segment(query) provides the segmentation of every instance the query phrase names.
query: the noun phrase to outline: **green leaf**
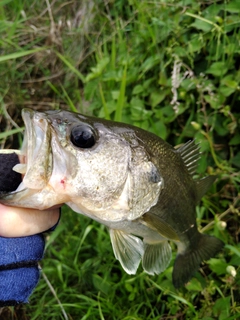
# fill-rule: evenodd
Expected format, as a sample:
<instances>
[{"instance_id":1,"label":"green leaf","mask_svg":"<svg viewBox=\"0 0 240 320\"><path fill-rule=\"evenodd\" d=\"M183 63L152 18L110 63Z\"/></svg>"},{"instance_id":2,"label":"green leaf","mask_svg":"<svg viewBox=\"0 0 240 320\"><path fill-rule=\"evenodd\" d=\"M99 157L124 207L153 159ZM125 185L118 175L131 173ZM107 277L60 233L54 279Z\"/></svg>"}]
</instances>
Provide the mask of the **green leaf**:
<instances>
[{"instance_id":1,"label":"green leaf","mask_svg":"<svg viewBox=\"0 0 240 320\"><path fill-rule=\"evenodd\" d=\"M106 118L106 111L108 115L109 115L115 111L116 111L117 105L117 101L115 100L108 100L105 105L104 108L101 109L98 115L101 118Z\"/></svg>"},{"instance_id":2,"label":"green leaf","mask_svg":"<svg viewBox=\"0 0 240 320\"><path fill-rule=\"evenodd\" d=\"M136 95L143 92L144 90L143 86L141 85L136 85L133 89L132 94L135 95Z\"/></svg>"},{"instance_id":3,"label":"green leaf","mask_svg":"<svg viewBox=\"0 0 240 320\"><path fill-rule=\"evenodd\" d=\"M226 269L228 265L225 260L213 258L211 258L208 262L209 265L211 270L214 272L218 275L225 275L226 273Z\"/></svg>"},{"instance_id":4,"label":"green leaf","mask_svg":"<svg viewBox=\"0 0 240 320\"><path fill-rule=\"evenodd\" d=\"M228 76L230 75L228 75L221 80L221 84L228 86L229 88L236 89L238 88L238 82L232 79L232 75Z\"/></svg>"},{"instance_id":5,"label":"green leaf","mask_svg":"<svg viewBox=\"0 0 240 320\"><path fill-rule=\"evenodd\" d=\"M161 71L159 75L159 77L158 84L162 86L166 86L168 84L169 80L165 72Z\"/></svg>"},{"instance_id":6,"label":"green leaf","mask_svg":"<svg viewBox=\"0 0 240 320\"><path fill-rule=\"evenodd\" d=\"M141 76L149 70L153 68L155 65L160 63L160 55L158 54L154 55L156 56L151 56L145 60L141 67L142 71L142 72Z\"/></svg>"},{"instance_id":7,"label":"green leaf","mask_svg":"<svg viewBox=\"0 0 240 320\"><path fill-rule=\"evenodd\" d=\"M220 11L224 10L224 5L223 5L220 3L219 5L218 2L211 2L213 3L208 6L207 5L204 11L203 9L202 15L203 13L204 17L210 20L210 19L214 19L216 15L217 16L218 15Z\"/></svg>"},{"instance_id":8,"label":"green leaf","mask_svg":"<svg viewBox=\"0 0 240 320\"><path fill-rule=\"evenodd\" d=\"M230 2L225 5L225 10L232 13L239 13L239 0L231 0Z\"/></svg>"},{"instance_id":9,"label":"green leaf","mask_svg":"<svg viewBox=\"0 0 240 320\"><path fill-rule=\"evenodd\" d=\"M201 40L197 38L195 38L188 42L188 46L189 50L191 53L198 52L200 51L203 45L202 40Z\"/></svg>"},{"instance_id":10,"label":"green leaf","mask_svg":"<svg viewBox=\"0 0 240 320\"><path fill-rule=\"evenodd\" d=\"M202 31L207 32L212 31L210 30L214 27L212 25L205 21L198 19L193 23L192 22L191 26L197 29Z\"/></svg>"},{"instance_id":11,"label":"green leaf","mask_svg":"<svg viewBox=\"0 0 240 320\"><path fill-rule=\"evenodd\" d=\"M91 72L86 76L85 81L88 82L93 79L97 78L97 77L101 76L104 70L108 64L110 60L109 57L105 57L99 61L96 66L91 68Z\"/></svg>"},{"instance_id":12,"label":"green leaf","mask_svg":"<svg viewBox=\"0 0 240 320\"><path fill-rule=\"evenodd\" d=\"M234 165L239 168L240 168L240 152L238 152L234 157L230 159L230 163Z\"/></svg>"},{"instance_id":13,"label":"green leaf","mask_svg":"<svg viewBox=\"0 0 240 320\"><path fill-rule=\"evenodd\" d=\"M228 75L221 79L221 84L219 89L222 94L227 97L228 96L233 93L237 90L238 90L238 82L234 80L232 75Z\"/></svg>"},{"instance_id":14,"label":"green leaf","mask_svg":"<svg viewBox=\"0 0 240 320\"><path fill-rule=\"evenodd\" d=\"M230 15L226 17L225 22L225 31L226 33L230 32L240 26L240 22L239 17L238 15Z\"/></svg>"},{"instance_id":15,"label":"green leaf","mask_svg":"<svg viewBox=\"0 0 240 320\"><path fill-rule=\"evenodd\" d=\"M155 107L161 102L165 99L167 93L166 90L160 91L161 90L157 91L153 91L150 96L150 103L153 109Z\"/></svg>"},{"instance_id":16,"label":"green leaf","mask_svg":"<svg viewBox=\"0 0 240 320\"><path fill-rule=\"evenodd\" d=\"M137 293L134 292L130 293L130 294L128 298L129 301L134 301L136 294Z\"/></svg>"},{"instance_id":17,"label":"green leaf","mask_svg":"<svg viewBox=\"0 0 240 320\"><path fill-rule=\"evenodd\" d=\"M146 110L144 107L144 101L141 99L137 97L133 97L130 102L131 112L132 118L135 122L136 121L148 120L150 116L151 118L152 112L151 110Z\"/></svg>"},{"instance_id":18,"label":"green leaf","mask_svg":"<svg viewBox=\"0 0 240 320\"><path fill-rule=\"evenodd\" d=\"M94 81L91 81L85 84L84 91L84 96L86 100L92 100L94 96L95 93L99 87L97 80L92 80Z\"/></svg>"},{"instance_id":19,"label":"green leaf","mask_svg":"<svg viewBox=\"0 0 240 320\"><path fill-rule=\"evenodd\" d=\"M237 133L230 139L229 144L230 145L240 145L240 133L239 132Z\"/></svg>"},{"instance_id":20,"label":"green leaf","mask_svg":"<svg viewBox=\"0 0 240 320\"><path fill-rule=\"evenodd\" d=\"M118 90L113 90L112 92L111 90L111 95L113 99L114 100L118 100L119 99L120 91Z\"/></svg>"},{"instance_id":21,"label":"green leaf","mask_svg":"<svg viewBox=\"0 0 240 320\"><path fill-rule=\"evenodd\" d=\"M125 289L129 292L133 292L133 285L132 287L131 283L127 282L125 284Z\"/></svg>"},{"instance_id":22,"label":"green leaf","mask_svg":"<svg viewBox=\"0 0 240 320\"><path fill-rule=\"evenodd\" d=\"M112 70L108 71L106 70L102 76L102 80L105 82L112 81L117 81L117 82L121 80L121 73L117 72L116 70Z\"/></svg>"},{"instance_id":23,"label":"green leaf","mask_svg":"<svg viewBox=\"0 0 240 320\"><path fill-rule=\"evenodd\" d=\"M179 46L175 46L177 47L174 47L174 54L175 54L179 57L186 57L188 54L189 53L185 50L187 49Z\"/></svg>"},{"instance_id":24,"label":"green leaf","mask_svg":"<svg viewBox=\"0 0 240 320\"><path fill-rule=\"evenodd\" d=\"M184 79L181 83L181 88L183 88L188 92L190 90L195 89L196 85L195 81L196 80L192 79L186 78L188 79Z\"/></svg>"},{"instance_id":25,"label":"green leaf","mask_svg":"<svg viewBox=\"0 0 240 320\"><path fill-rule=\"evenodd\" d=\"M224 86L221 86L219 89L219 93L220 91L222 95L226 97L230 96L230 95L236 91L236 89Z\"/></svg>"},{"instance_id":26,"label":"green leaf","mask_svg":"<svg viewBox=\"0 0 240 320\"><path fill-rule=\"evenodd\" d=\"M235 247L231 245L226 245L225 247L232 251L233 252L240 258L240 245L239 245Z\"/></svg>"},{"instance_id":27,"label":"green leaf","mask_svg":"<svg viewBox=\"0 0 240 320\"><path fill-rule=\"evenodd\" d=\"M233 255L230 261L229 260L229 265L238 266L240 265L240 255L239 257L240 252L240 248L238 249L237 250L234 246L233 248L237 251L238 251L238 253ZM232 251L234 252L233 249Z\"/></svg>"},{"instance_id":28,"label":"green leaf","mask_svg":"<svg viewBox=\"0 0 240 320\"><path fill-rule=\"evenodd\" d=\"M213 307L213 311L214 315L218 317L219 320L223 320L228 319L229 315L230 306L230 302L231 296L227 296L229 297L225 297L217 299Z\"/></svg>"},{"instance_id":29,"label":"green leaf","mask_svg":"<svg viewBox=\"0 0 240 320\"><path fill-rule=\"evenodd\" d=\"M206 95L204 96L206 101L208 102L213 109L220 109L222 106L224 102L225 98L222 94L218 93L217 93L210 95Z\"/></svg>"},{"instance_id":30,"label":"green leaf","mask_svg":"<svg viewBox=\"0 0 240 320\"><path fill-rule=\"evenodd\" d=\"M201 292L203 289L201 284L196 278L192 278L190 282L186 285L186 289L189 291L196 291Z\"/></svg>"},{"instance_id":31,"label":"green leaf","mask_svg":"<svg viewBox=\"0 0 240 320\"><path fill-rule=\"evenodd\" d=\"M221 62L216 62L212 63L210 67L206 72L207 73L211 74L217 77L219 76L219 77L224 75L228 70L228 68L225 63L220 61Z\"/></svg>"},{"instance_id":32,"label":"green leaf","mask_svg":"<svg viewBox=\"0 0 240 320\"><path fill-rule=\"evenodd\" d=\"M165 107L161 108L161 113L164 117L164 123L169 123L176 119L177 116L173 109L174 108L170 105L166 105Z\"/></svg>"},{"instance_id":33,"label":"green leaf","mask_svg":"<svg viewBox=\"0 0 240 320\"><path fill-rule=\"evenodd\" d=\"M154 129L156 130L151 130L151 129L150 127L150 131L151 131L156 134L159 135L164 141L167 137L167 130L166 126L163 122L163 121L160 120L154 123ZM151 127L153 127L153 123L152 125Z\"/></svg>"}]
</instances>

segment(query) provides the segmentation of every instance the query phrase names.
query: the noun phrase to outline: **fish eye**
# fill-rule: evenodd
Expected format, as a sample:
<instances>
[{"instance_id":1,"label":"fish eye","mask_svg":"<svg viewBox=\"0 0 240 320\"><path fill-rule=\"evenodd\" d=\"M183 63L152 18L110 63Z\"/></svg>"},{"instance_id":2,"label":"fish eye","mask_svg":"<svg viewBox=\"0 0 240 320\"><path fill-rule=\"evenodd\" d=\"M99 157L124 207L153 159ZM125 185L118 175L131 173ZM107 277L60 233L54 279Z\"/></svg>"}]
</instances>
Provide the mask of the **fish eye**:
<instances>
[{"instance_id":1,"label":"fish eye","mask_svg":"<svg viewBox=\"0 0 240 320\"><path fill-rule=\"evenodd\" d=\"M93 147L96 141L95 135L93 131L89 126L81 125L76 125L78 126L73 127L71 131L71 134L70 139L74 146L78 147L79 148L89 148Z\"/></svg>"}]
</instances>

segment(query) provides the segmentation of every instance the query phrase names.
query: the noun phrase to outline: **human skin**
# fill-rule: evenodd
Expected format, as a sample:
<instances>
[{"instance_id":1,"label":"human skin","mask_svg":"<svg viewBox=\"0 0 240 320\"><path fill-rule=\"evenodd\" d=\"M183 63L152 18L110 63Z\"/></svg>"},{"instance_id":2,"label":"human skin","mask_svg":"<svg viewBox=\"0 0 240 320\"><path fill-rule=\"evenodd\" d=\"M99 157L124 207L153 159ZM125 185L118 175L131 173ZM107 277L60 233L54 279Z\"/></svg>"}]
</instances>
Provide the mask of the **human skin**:
<instances>
[{"instance_id":1,"label":"human skin","mask_svg":"<svg viewBox=\"0 0 240 320\"><path fill-rule=\"evenodd\" d=\"M28 236L40 233L46 231L52 227L58 222L59 218L59 208L50 209L42 211L34 209L19 208L15 207L11 207L0 204L0 237L19 237Z\"/></svg>"}]
</instances>

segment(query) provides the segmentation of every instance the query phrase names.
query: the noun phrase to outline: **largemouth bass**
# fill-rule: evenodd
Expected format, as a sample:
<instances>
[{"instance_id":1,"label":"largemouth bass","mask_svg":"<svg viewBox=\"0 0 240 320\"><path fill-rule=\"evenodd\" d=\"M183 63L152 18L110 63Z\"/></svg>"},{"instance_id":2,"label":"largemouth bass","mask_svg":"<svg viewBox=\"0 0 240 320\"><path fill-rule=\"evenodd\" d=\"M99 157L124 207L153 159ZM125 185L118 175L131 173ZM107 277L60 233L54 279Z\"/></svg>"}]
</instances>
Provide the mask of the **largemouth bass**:
<instances>
[{"instance_id":1,"label":"largemouth bass","mask_svg":"<svg viewBox=\"0 0 240 320\"><path fill-rule=\"evenodd\" d=\"M178 251L173 270L173 284L177 288L187 283L199 267L201 262L214 256L223 246L223 242L217 238L202 234L197 230L195 207L206 191L215 180L215 176L209 176L200 180L193 180L199 157L199 146L191 141L176 149L155 135L130 125L100 119L66 111L56 111L36 112L25 108L22 113L26 129L20 156L20 163L12 169L24 175L23 179L16 191L0 196L0 202L7 205L30 208L36 208L42 210L65 203L75 211L91 218L108 227L115 257L119 260L124 270L129 274L135 274L141 261L143 269L150 275L159 274L166 269L171 259L172 253L169 241L173 241L177 245Z\"/></svg>"}]
</instances>

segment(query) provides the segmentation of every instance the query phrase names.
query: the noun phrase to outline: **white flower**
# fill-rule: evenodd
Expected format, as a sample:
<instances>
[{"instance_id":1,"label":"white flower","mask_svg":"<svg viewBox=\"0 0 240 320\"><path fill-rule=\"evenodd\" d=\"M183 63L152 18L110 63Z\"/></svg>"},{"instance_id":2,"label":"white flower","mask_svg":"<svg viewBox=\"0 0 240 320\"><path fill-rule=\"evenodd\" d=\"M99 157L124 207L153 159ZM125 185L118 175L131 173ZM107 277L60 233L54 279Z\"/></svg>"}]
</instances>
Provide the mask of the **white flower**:
<instances>
[{"instance_id":1,"label":"white flower","mask_svg":"<svg viewBox=\"0 0 240 320\"><path fill-rule=\"evenodd\" d=\"M237 273L235 267L229 265L226 269L227 273L231 275L233 277L235 277Z\"/></svg>"}]
</instances>

